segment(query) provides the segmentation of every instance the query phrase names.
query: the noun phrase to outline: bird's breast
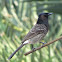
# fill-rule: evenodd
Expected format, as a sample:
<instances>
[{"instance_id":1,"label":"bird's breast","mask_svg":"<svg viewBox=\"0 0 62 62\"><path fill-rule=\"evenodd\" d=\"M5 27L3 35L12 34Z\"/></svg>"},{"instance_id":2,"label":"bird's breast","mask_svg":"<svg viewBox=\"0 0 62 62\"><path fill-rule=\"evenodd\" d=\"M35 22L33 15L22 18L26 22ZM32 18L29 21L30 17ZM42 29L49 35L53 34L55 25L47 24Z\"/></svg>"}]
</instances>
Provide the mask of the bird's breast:
<instances>
[{"instance_id":1,"label":"bird's breast","mask_svg":"<svg viewBox=\"0 0 62 62\"><path fill-rule=\"evenodd\" d=\"M28 44L33 44L41 41L45 35L44 32L43 34L39 34L36 36L26 41L28 41Z\"/></svg>"}]
</instances>

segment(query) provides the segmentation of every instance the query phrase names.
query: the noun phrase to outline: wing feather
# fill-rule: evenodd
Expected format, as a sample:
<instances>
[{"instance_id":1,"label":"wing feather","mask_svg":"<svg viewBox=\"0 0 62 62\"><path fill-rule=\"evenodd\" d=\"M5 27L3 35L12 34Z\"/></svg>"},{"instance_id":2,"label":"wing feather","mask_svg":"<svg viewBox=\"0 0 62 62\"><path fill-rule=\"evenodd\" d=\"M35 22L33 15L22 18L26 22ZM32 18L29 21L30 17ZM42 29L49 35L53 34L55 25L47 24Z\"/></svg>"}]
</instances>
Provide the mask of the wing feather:
<instances>
[{"instance_id":1,"label":"wing feather","mask_svg":"<svg viewBox=\"0 0 62 62\"><path fill-rule=\"evenodd\" d=\"M43 33L46 27L45 25L41 24L38 25L37 23L28 33L24 38L22 41L23 44L26 40L27 40L32 38L38 35L39 34Z\"/></svg>"}]
</instances>

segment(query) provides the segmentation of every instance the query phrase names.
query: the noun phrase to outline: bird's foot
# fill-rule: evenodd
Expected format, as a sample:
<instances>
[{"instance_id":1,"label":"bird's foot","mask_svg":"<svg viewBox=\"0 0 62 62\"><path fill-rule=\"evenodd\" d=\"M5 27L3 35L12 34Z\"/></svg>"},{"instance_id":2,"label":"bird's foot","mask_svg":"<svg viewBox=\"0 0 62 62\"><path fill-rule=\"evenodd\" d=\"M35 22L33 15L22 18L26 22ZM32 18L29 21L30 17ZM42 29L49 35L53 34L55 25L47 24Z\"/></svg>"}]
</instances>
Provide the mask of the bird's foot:
<instances>
[{"instance_id":1,"label":"bird's foot","mask_svg":"<svg viewBox=\"0 0 62 62\"><path fill-rule=\"evenodd\" d=\"M33 52L35 48L32 48Z\"/></svg>"},{"instance_id":2,"label":"bird's foot","mask_svg":"<svg viewBox=\"0 0 62 62\"><path fill-rule=\"evenodd\" d=\"M43 45L47 43L41 42L39 42L42 43Z\"/></svg>"}]
</instances>

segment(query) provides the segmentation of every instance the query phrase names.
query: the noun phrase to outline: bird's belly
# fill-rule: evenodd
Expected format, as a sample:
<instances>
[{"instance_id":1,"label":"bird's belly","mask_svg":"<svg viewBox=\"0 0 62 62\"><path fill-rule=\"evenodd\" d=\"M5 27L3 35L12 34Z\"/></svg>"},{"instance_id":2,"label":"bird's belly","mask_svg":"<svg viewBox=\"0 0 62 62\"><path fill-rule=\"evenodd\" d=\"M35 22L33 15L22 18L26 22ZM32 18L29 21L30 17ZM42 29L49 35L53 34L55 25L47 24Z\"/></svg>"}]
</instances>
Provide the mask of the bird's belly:
<instances>
[{"instance_id":1,"label":"bird's belly","mask_svg":"<svg viewBox=\"0 0 62 62\"><path fill-rule=\"evenodd\" d=\"M46 34L40 34L28 40L29 42L29 44L33 44L41 41L45 35Z\"/></svg>"}]
</instances>

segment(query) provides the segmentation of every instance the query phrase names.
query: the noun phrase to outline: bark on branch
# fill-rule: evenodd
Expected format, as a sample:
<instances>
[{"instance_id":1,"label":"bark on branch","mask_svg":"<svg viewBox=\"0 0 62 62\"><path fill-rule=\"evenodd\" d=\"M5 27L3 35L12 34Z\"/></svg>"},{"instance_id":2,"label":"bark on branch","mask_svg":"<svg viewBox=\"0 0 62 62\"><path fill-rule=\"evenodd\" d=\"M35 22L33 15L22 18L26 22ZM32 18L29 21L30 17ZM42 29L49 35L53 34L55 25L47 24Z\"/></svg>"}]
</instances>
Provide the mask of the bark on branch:
<instances>
[{"instance_id":1,"label":"bark on branch","mask_svg":"<svg viewBox=\"0 0 62 62\"><path fill-rule=\"evenodd\" d=\"M47 43L42 46L39 47L34 49L35 50L32 50L24 54L25 56L36 51L40 49L53 43L57 41L62 39L62 36L58 38Z\"/></svg>"}]
</instances>

